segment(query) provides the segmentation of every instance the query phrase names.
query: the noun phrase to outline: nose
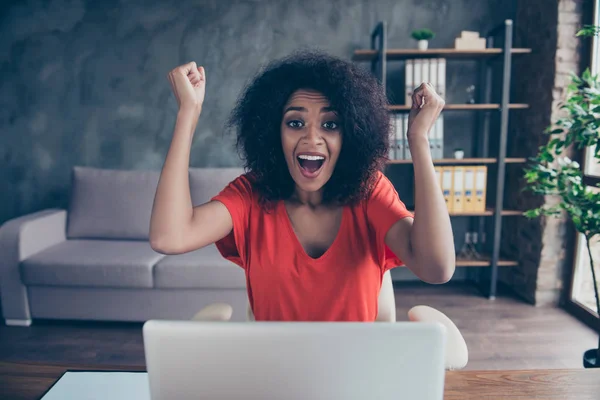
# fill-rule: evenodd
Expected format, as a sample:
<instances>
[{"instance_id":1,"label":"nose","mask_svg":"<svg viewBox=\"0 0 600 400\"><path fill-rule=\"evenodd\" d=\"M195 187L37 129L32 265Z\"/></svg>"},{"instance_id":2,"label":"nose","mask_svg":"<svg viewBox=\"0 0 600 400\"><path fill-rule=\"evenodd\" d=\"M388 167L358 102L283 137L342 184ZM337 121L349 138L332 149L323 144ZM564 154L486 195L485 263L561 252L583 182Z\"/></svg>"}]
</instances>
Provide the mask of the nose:
<instances>
[{"instance_id":1,"label":"nose","mask_svg":"<svg viewBox=\"0 0 600 400\"><path fill-rule=\"evenodd\" d=\"M312 124L307 127L305 136L303 138L303 142L308 145L312 145L316 146L324 143L318 124Z\"/></svg>"}]
</instances>

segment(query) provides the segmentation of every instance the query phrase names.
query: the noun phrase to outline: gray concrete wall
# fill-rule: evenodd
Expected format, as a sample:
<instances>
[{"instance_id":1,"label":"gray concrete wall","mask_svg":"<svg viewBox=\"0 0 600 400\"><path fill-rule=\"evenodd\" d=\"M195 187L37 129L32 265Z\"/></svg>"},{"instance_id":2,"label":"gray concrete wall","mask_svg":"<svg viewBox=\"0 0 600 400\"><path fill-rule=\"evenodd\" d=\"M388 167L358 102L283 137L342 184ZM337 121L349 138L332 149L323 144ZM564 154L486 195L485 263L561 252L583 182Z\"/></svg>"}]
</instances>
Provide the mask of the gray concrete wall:
<instances>
[{"instance_id":1,"label":"gray concrete wall","mask_svg":"<svg viewBox=\"0 0 600 400\"><path fill-rule=\"evenodd\" d=\"M70 170L75 165L131 169L160 169L169 145L177 108L166 77L168 71L179 64L193 60L205 66L207 73L207 92L204 110L194 141L191 162L193 166L234 166L240 164L231 138L222 135L224 122L242 87L263 63L301 47L318 47L342 57L350 57L354 49L368 47L371 30L380 19L389 22L389 47L415 47L410 35L411 29L429 27L438 33L431 47L452 47L454 38L464 29L484 32L514 14L516 0L400 0L184 1L177 2L153 1L34 0L3 3L0 16L0 222L47 207L67 207ZM454 65L448 69L448 101L462 101L465 89L476 77L469 74L469 66ZM472 124L470 114L457 114L446 122L457 134L448 133L449 141L457 141ZM400 66L390 68L391 82L397 81Z\"/></svg>"}]
</instances>

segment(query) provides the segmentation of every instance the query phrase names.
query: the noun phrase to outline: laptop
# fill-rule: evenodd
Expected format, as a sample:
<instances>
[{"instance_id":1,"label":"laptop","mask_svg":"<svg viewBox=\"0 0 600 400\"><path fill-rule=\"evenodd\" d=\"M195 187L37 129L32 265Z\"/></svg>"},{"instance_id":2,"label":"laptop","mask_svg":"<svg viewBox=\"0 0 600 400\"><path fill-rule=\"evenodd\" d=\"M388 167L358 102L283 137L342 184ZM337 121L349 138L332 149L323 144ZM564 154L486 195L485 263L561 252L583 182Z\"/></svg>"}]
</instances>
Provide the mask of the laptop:
<instances>
[{"instance_id":1,"label":"laptop","mask_svg":"<svg viewBox=\"0 0 600 400\"><path fill-rule=\"evenodd\" d=\"M444 361L446 338L445 327L438 323L404 322L389 323L327 322L211 322L150 320L143 325L143 335L146 363L152 400L168 400L209 399L214 400L253 399L301 400L316 399L339 400L398 400L441 400L443 396L445 372Z\"/></svg>"}]
</instances>

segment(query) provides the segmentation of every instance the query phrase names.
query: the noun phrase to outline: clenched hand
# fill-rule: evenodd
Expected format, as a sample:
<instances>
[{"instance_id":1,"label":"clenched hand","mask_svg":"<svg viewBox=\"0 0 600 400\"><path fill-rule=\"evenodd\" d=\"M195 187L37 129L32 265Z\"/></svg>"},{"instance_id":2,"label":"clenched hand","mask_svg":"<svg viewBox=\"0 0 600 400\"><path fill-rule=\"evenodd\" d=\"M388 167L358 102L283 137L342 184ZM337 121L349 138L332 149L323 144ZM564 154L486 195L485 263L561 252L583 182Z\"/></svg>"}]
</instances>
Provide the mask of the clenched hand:
<instances>
[{"instance_id":1,"label":"clenched hand","mask_svg":"<svg viewBox=\"0 0 600 400\"><path fill-rule=\"evenodd\" d=\"M430 83L423 83L413 92L412 99L412 107L409 114L408 131L407 137L414 138L422 136L427 137L435 122L439 116L445 104L444 100L436 93L433 87Z\"/></svg>"},{"instance_id":2,"label":"clenched hand","mask_svg":"<svg viewBox=\"0 0 600 400\"><path fill-rule=\"evenodd\" d=\"M168 73L168 78L180 109L187 109L196 111L200 114L205 95L205 91L206 77L204 68L202 66L198 67L195 62L191 62L177 67Z\"/></svg>"}]
</instances>

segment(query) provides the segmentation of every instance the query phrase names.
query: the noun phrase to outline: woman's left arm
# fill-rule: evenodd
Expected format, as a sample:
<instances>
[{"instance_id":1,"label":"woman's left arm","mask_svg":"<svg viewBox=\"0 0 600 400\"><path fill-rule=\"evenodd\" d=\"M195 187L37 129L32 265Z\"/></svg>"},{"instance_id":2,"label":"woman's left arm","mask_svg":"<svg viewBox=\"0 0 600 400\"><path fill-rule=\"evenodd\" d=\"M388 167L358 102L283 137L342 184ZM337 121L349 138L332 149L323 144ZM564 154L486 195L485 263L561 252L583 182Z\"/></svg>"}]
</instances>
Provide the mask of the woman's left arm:
<instances>
[{"instance_id":1,"label":"woman's left arm","mask_svg":"<svg viewBox=\"0 0 600 400\"><path fill-rule=\"evenodd\" d=\"M409 116L408 138L414 169L415 191L415 201L414 220L410 218L401 219L392 226L386 235L386 245L422 280L429 283L445 283L452 277L455 267L455 252L452 228L445 201L437 179L430 151L428 135L444 106L444 102L435 92L431 85L423 83L413 93L413 104Z\"/></svg>"}]
</instances>

